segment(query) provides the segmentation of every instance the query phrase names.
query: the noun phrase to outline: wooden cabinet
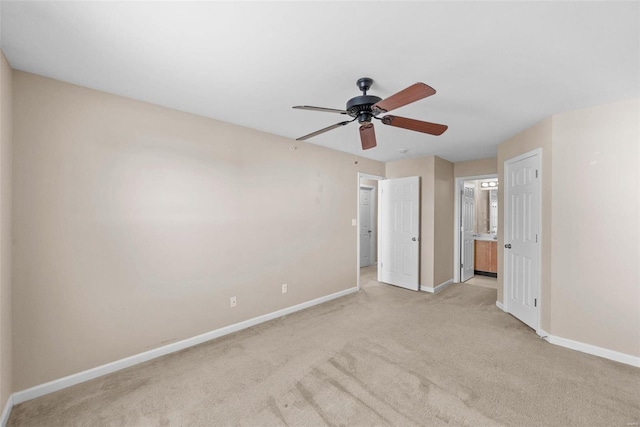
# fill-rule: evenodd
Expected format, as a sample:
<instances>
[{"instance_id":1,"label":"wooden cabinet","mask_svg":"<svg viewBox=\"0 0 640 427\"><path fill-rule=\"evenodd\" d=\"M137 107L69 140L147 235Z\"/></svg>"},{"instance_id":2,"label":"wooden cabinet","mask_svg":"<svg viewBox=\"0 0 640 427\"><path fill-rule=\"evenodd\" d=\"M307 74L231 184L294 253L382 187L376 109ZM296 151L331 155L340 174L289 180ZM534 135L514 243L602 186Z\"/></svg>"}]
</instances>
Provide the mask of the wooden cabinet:
<instances>
[{"instance_id":1,"label":"wooden cabinet","mask_svg":"<svg viewBox=\"0 0 640 427\"><path fill-rule=\"evenodd\" d=\"M497 241L487 241L475 240L475 262L474 269L477 271L493 273L497 273Z\"/></svg>"},{"instance_id":2,"label":"wooden cabinet","mask_svg":"<svg viewBox=\"0 0 640 427\"><path fill-rule=\"evenodd\" d=\"M499 272L498 271L497 260L497 243L498 242L494 241L489 243L491 243L490 255L491 253L491 262L490 266L491 266L490 272L495 273Z\"/></svg>"}]
</instances>

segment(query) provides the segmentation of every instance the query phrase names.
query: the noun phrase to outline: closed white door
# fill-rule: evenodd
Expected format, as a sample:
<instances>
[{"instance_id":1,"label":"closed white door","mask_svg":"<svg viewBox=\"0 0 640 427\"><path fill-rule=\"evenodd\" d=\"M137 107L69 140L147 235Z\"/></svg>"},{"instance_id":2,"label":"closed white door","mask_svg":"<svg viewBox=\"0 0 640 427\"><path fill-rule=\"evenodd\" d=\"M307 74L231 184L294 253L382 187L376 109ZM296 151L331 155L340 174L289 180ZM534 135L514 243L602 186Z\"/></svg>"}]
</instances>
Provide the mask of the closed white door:
<instances>
[{"instance_id":1,"label":"closed white door","mask_svg":"<svg viewBox=\"0 0 640 427\"><path fill-rule=\"evenodd\" d=\"M475 242L474 235L475 213L475 188L465 186L462 193L461 212L462 235L461 268L461 282L471 279L474 275L474 248Z\"/></svg>"},{"instance_id":2,"label":"closed white door","mask_svg":"<svg viewBox=\"0 0 640 427\"><path fill-rule=\"evenodd\" d=\"M539 268L539 165L539 157L536 153L527 157L505 162L505 215L504 248L505 270L504 278L505 292L505 309L510 313L532 328L538 330Z\"/></svg>"},{"instance_id":3,"label":"closed white door","mask_svg":"<svg viewBox=\"0 0 640 427\"><path fill-rule=\"evenodd\" d=\"M402 178L379 181L378 193L379 199L379 260L378 277L379 281L413 290L419 290L419 198L420 186L419 177Z\"/></svg>"},{"instance_id":4,"label":"closed white door","mask_svg":"<svg viewBox=\"0 0 640 427\"><path fill-rule=\"evenodd\" d=\"M371 242L373 229L372 231L373 224L371 224L371 202L372 188L360 188L360 210L359 208L360 216L360 267L365 267L372 264Z\"/></svg>"}]
</instances>

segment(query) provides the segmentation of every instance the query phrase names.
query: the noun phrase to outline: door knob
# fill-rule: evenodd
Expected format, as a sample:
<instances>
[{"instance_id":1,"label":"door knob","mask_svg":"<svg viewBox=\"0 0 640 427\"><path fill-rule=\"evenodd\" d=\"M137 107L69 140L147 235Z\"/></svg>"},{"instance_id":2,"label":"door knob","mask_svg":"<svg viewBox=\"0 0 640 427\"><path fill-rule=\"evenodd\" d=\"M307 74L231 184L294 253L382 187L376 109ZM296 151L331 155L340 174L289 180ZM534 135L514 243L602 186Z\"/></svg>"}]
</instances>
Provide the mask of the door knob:
<instances>
[{"instance_id":1,"label":"door knob","mask_svg":"<svg viewBox=\"0 0 640 427\"><path fill-rule=\"evenodd\" d=\"M368 230L368 233L372 233L372 230Z\"/></svg>"},{"instance_id":2,"label":"door knob","mask_svg":"<svg viewBox=\"0 0 640 427\"><path fill-rule=\"evenodd\" d=\"M505 244L504 247L508 249L511 249L512 245L510 244Z\"/></svg>"},{"instance_id":3,"label":"door knob","mask_svg":"<svg viewBox=\"0 0 640 427\"><path fill-rule=\"evenodd\" d=\"M417 239L418 238L414 237L413 236L412 241L417 241Z\"/></svg>"}]
</instances>

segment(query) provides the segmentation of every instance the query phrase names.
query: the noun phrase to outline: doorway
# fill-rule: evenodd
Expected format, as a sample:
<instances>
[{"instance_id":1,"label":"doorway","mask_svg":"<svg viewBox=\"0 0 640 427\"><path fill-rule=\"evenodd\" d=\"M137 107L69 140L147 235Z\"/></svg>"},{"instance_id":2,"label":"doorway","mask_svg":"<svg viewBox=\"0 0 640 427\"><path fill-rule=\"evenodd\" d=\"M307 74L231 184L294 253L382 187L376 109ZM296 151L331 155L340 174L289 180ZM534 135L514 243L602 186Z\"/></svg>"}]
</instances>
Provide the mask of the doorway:
<instances>
[{"instance_id":1,"label":"doorway","mask_svg":"<svg viewBox=\"0 0 640 427\"><path fill-rule=\"evenodd\" d=\"M416 176L388 179L384 177L358 173L358 220L354 219L352 225L357 226L357 286L359 290L365 278L368 282L384 283L416 291L419 291L419 266L420 178ZM369 187L374 187L377 191L377 204L370 203L373 191L369 191ZM373 220L364 212L373 210ZM365 253L371 246L375 247L369 254ZM373 258L373 263L366 266L368 254L370 263ZM368 235L377 236L377 240Z\"/></svg>"},{"instance_id":2,"label":"doorway","mask_svg":"<svg viewBox=\"0 0 640 427\"><path fill-rule=\"evenodd\" d=\"M499 184L497 174L479 176L461 177L456 179L455 217L454 258L454 282L464 282L469 284L497 289L497 231L499 218L498 199L497 191Z\"/></svg>"},{"instance_id":3,"label":"doorway","mask_svg":"<svg viewBox=\"0 0 640 427\"><path fill-rule=\"evenodd\" d=\"M378 188L378 181L383 180L385 177L370 174L358 173L358 197L357 220L357 233L358 237L357 244L357 285L358 289L369 282L377 280L378 254L378 202L377 198Z\"/></svg>"},{"instance_id":4,"label":"doorway","mask_svg":"<svg viewBox=\"0 0 640 427\"><path fill-rule=\"evenodd\" d=\"M360 267L361 269L375 264L377 260L375 243L377 232L376 186L361 183L359 193L359 227L360 249ZM361 180L366 182L367 180Z\"/></svg>"}]
</instances>

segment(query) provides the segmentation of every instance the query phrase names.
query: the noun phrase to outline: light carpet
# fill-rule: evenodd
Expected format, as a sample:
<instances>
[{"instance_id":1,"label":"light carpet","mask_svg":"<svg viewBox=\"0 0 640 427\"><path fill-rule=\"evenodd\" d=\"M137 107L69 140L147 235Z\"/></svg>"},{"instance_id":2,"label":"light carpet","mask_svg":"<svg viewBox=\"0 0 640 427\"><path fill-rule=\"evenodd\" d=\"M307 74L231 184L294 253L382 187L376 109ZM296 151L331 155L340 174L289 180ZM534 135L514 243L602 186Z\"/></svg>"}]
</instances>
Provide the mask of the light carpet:
<instances>
[{"instance_id":1,"label":"light carpet","mask_svg":"<svg viewBox=\"0 0 640 427\"><path fill-rule=\"evenodd\" d=\"M463 283L469 285L479 286L493 289L497 289L497 278L485 276L477 275L468 280Z\"/></svg>"},{"instance_id":2,"label":"light carpet","mask_svg":"<svg viewBox=\"0 0 640 427\"><path fill-rule=\"evenodd\" d=\"M361 291L334 301L24 403L13 408L9 426L291 426L458 425L481 426L505 425L526 426L627 426L640 421L640 369L548 344L522 323L495 307L496 290L459 284L453 285L436 295L410 291L377 283L369 270L364 271Z\"/></svg>"}]
</instances>

